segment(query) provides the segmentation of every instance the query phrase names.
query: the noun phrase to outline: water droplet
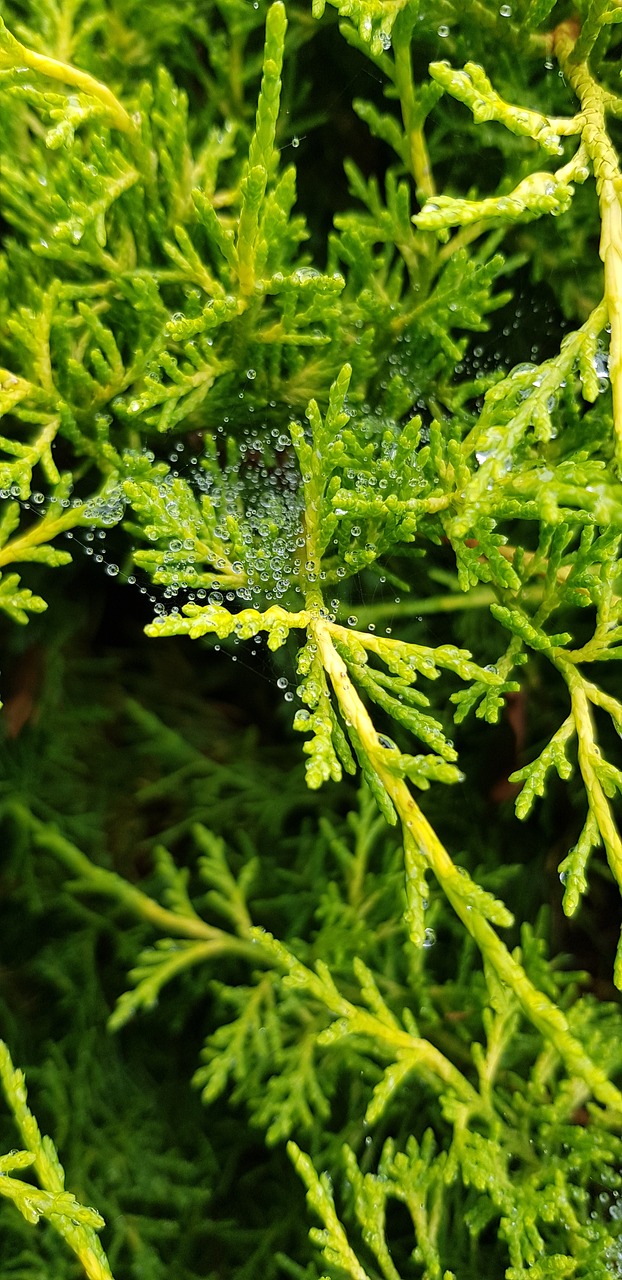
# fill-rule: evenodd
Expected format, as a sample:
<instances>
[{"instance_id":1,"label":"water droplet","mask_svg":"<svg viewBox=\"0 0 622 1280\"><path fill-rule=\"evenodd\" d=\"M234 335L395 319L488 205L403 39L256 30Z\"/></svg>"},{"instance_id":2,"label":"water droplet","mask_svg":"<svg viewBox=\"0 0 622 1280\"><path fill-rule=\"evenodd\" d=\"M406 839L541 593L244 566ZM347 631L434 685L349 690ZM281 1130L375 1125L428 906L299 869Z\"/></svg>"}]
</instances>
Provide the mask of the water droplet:
<instances>
[{"instance_id":1,"label":"water droplet","mask_svg":"<svg viewBox=\"0 0 622 1280\"><path fill-rule=\"evenodd\" d=\"M256 370L250 367L246 372L247 379L253 381L256 377Z\"/></svg>"},{"instance_id":2,"label":"water droplet","mask_svg":"<svg viewBox=\"0 0 622 1280\"><path fill-rule=\"evenodd\" d=\"M449 26L442 24L438 29L437 33L439 37L444 38L449 37Z\"/></svg>"},{"instance_id":3,"label":"water droplet","mask_svg":"<svg viewBox=\"0 0 622 1280\"><path fill-rule=\"evenodd\" d=\"M291 144L293 148L298 148L300 144L300 139L296 136L295 135L292 139Z\"/></svg>"},{"instance_id":4,"label":"water droplet","mask_svg":"<svg viewBox=\"0 0 622 1280\"><path fill-rule=\"evenodd\" d=\"M304 267L298 269L293 273L292 280L296 283L302 283L309 280L317 279L320 273L317 269Z\"/></svg>"},{"instance_id":5,"label":"water droplet","mask_svg":"<svg viewBox=\"0 0 622 1280\"><path fill-rule=\"evenodd\" d=\"M105 570L107 575L113 577L117 576L119 572L119 566L113 563L108 563Z\"/></svg>"},{"instance_id":6,"label":"water droplet","mask_svg":"<svg viewBox=\"0 0 622 1280\"><path fill-rule=\"evenodd\" d=\"M280 689L286 689L288 685L288 680L284 677L279 677L277 681L277 687Z\"/></svg>"},{"instance_id":7,"label":"water droplet","mask_svg":"<svg viewBox=\"0 0 622 1280\"><path fill-rule=\"evenodd\" d=\"M499 10L500 16L504 18L510 18L512 11L511 6L507 4L503 4Z\"/></svg>"},{"instance_id":8,"label":"water droplet","mask_svg":"<svg viewBox=\"0 0 622 1280\"><path fill-rule=\"evenodd\" d=\"M428 949L435 945L436 940L436 936L434 930L430 928L426 928L425 931L423 943L423 948Z\"/></svg>"}]
</instances>

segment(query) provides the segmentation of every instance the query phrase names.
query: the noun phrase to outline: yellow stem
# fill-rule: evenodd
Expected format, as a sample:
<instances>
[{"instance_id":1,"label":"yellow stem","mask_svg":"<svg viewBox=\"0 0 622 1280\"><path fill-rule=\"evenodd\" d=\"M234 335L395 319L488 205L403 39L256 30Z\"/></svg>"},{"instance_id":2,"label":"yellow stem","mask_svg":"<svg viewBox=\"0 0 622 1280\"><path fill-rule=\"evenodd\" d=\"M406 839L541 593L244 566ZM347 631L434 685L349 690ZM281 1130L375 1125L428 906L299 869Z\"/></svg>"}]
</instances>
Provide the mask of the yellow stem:
<instances>
[{"instance_id":1,"label":"yellow stem","mask_svg":"<svg viewBox=\"0 0 622 1280\"><path fill-rule=\"evenodd\" d=\"M560 668L568 684L577 734L579 767L584 781L590 807L602 837L611 871L618 885L622 886L622 840L615 823L610 804L604 791L595 766L601 753L596 741L586 682L572 663L564 663Z\"/></svg>"},{"instance_id":2,"label":"yellow stem","mask_svg":"<svg viewBox=\"0 0 622 1280\"><path fill-rule=\"evenodd\" d=\"M74 86L100 101L109 111L115 126L124 133L134 133L135 126L129 114L107 86L86 72L65 62L36 52L21 43L8 31L0 18L0 35L4 34L4 47L0 47L0 67L20 67L25 66L45 76Z\"/></svg>"},{"instance_id":3,"label":"yellow stem","mask_svg":"<svg viewBox=\"0 0 622 1280\"><path fill-rule=\"evenodd\" d=\"M606 1072L592 1060L572 1034L564 1014L545 994L533 986L519 962L508 950L490 924L469 900L470 879L459 871L428 821L418 806L403 779L395 776L383 760L383 748L370 717L351 681L345 664L333 646L328 623L316 617L309 628L314 634L322 660L336 695L343 718L355 728L367 755L392 800L404 830L414 841L439 882L452 906L501 982L513 991L526 1017L556 1049L570 1074L583 1078L597 1099L617 1111L622 1110L622 1094L609 1080Z\"/></svg>"},{"instance_id":4,"label":"yellow stem","mask_svg":"<svg viewBox=\"0 0 622 1280\"><path fill-rule=\"evenodd\" d=\"M575 62L572 56L578 32L576 23L564 23L556 31L555 48L562 69L581 103L582 124L582 143L593 165L601 213L601 235L599 251L604 266L605 298L610 328L609 374L612 386L615 450L618 467L622 470L622 209L621 205L622 177L617 154L607 131L605 93L592 76L586 62Z\"/></svg>"}]
</instances>

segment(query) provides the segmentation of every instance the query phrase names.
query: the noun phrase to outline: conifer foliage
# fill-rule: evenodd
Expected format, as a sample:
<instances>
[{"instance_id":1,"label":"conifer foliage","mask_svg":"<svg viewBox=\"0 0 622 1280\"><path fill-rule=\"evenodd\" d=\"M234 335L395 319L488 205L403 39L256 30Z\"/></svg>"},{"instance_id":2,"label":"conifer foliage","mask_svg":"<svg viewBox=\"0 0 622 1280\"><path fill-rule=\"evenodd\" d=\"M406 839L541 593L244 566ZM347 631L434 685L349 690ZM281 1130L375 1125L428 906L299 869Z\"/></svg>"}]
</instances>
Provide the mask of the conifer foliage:
<instances>
[{"instance_id":1,"label":"conifer foliage","mask_svg":"<svg viewBox=\"0 0 622 1280\"><path fill-rule=\"evenodd\" d=\"M616 0L514 0L510 6L467 0L152 0L0 0L0 608L10 669L29 656L43 673L6 697L0 813L6 851L0 1076L7 1105L0 1170L1 1275L19 1280L106 1279L502 1280L622 1277L622 942L589 952L581 938L619 921L622 699L622 173L619 160L621 9ZM275 710L246 713L249 733L228 721L217 686L231 659L264 665ZM140 640L102 654L83 615L110 588L116 621L140 592L154 608ZM506 776L487 776L485 758L505 734L514 740ZM20 1056L55 1141L42 1135L27 1100ZM80 606L85 555L99 568Z\"/></svg>"}]
</instances>

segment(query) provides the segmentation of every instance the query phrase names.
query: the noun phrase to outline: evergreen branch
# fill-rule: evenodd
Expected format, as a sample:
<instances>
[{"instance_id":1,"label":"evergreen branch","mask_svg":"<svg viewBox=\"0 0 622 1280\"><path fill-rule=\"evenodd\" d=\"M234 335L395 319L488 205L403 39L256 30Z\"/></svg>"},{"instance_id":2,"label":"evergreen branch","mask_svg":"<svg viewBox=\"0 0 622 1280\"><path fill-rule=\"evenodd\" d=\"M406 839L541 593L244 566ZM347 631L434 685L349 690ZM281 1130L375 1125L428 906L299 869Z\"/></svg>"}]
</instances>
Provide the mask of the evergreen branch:
<instances>
[{"instance_id":1,"label":"evergreen branch","mask_svg":"<svg viewBox=\"0 0 622 1280\"><path fill-rule=\"evenodd\" d=\"M585 16L572 51L572 61L579 63L587 63L589 57L599 36L605 26L611 23L620 21L620 11L616 0L593 0L586 8Z\"/></svg>"},{"instance_id":2,"label":"evergreen branch","mask_svg":"<svg viewBox=\"0 0 622 1280\"><path fill-rule=\"evenodd\" d=\"M382 1056L395 1057L404 1069L399 1071L399 1080L406 1078L408 1070L423 1074L439 1090L448 1090L476 1115L481 1113L481 1098L469 1081L449 1059L428 1041L401 1028L393 1017L354 1004L341 994L325 964L319 962L314 972L298 961L288 949L263 929L253 928L249 934L278 968L286 971L288 987L305 990L332 1014L334 1020L320 1035L319 1043L325 1046L335 1044L345 1037L365 1037ZM362 971L359 965L359 982L362 978ZM376 1104L371 1100L372 1115Z\"/></svg>"},{"instance_id":3,"label":"evergreen branch","mask_svg":"<svg viewBox=\"0 0 622 1280\"><path fill-rule=\"evenodd\" d=\"M589 705L589 699L584 680L573 664L559 664L568 685L577 737L579 764L586 788L590 813L602 838L611 870L617 884L622 888L622 839L616 826L609 800L617 787L622 791L622 775L618 771L610 778L596 742L593 721ZM614 980L617 986L622 986L622 943L618 950L614 972Z\"/></svg>"},{"instance_id":4,"label":"evergreen branch","mask_svg":"<svg viewBox=\"0 0 622 1280\"><path fill-rule=\"evenodd\" d=\"M609 1080L606 1073L589 1056L571 1032L564 1014L551 1000L531 984L520 964L508 951L480 910L474 909L470 898L473 886L469 877L459 874L449 855L415 802L403 778L398 777L383 763L383 747L378 744L376 732L349 679L345 665L334 649L326 623L317 622L313 628L317 643L344 717L354 725L365 751L403 824L435 874L452 906L475 941L500 982L511 990L519 1001L525 1015L555 1047L570 1074L582 1078L600 1102L617 1110L622 1109L622 1094Z\"/></svg>"},{"instance_id":5,"label":"evergreen branch","mask_svg":"<svg viewBox=\"0 0 622 1280\"><path fill-rule=\"evenodd\" d=\"M31 590L20 586L20 577L17 573L6 576L0 576L0 608L16 623L23 625L28 623L28 613L40 613L46 610L47 604L41 597L33 594Z\"/></svg>"},{"instance_id":6,"label":"evergreen branch","mask_svg":"<svg viewBox=\"0 0 622 1280\"><path fill-rule=\"evenodd\" d=\"M601 844L601 834L592 807L590 806L585 824L576 843L563 860L559 867L560 879L564 886L563 909L568 916L574 915L583 896L587 891L588 885L586 875L586 868L591 852Z\"/></svg>"},{"instance_id":7,"label":"evergreen branch","mask_svg":"<svg viewBox=\"0 0 622 1280\"><path fill-rule=\"evenodd\" d=\"M114 126L123 132L133 135L134 126L128 113L108 87L87 72L29 49L16 39L7 29L4 20L0 18L0 68L28 67L46 77L59 80L84 92L102 105Z\"/></svg>"},{"instance_id":8,"label":"evergreen branch","mask_svg":"<svg viewBox=\"0 0 622 1280\"><path fill-rule=\"evenodd\" d=\"M40 558L32 554L38 549L42 549L43 544L47 544L60 534L71 530L82 523L87 513L86 505L81 505L59 514L53 503L43 518L33 523L30 528L19 536L6 542L0 549L0 566ZM51 562L58 565L67 564L71 558L69 553L54 550Z\"/></svg>"},{"instance_id":9,"label":"evergreen branch","mask_svg":"<svg viewBox=\"0 0 622 1280\"><path fill-rule=\"evenodd\" d=\"M576 170L568 173L566 166L555 173L541 172L533 173L523 180L511 191L505 194L476 201L455 199L451 197L436 196L426 202L422 211L413 217L413 221L419 229L427 231L441 231L457 225L464 228L474 225L487 224L500 220L512 223L529 220L546 215L559 216L569 209L573 193L569 178L576 177Z\"/></svg>"},{"instance_id":10,"label":"evergreen branch","mask_svg":"<svg viewBox=\"0 0 622 1280\"><path fill-rule=\"evenodd\" d=\"M18 462L11 464L0 464L0 486L10 488L13 484L17 485L20 498L24 500L30 495L33 469L35 465L40 464L47 480L53 484L59 483L61 479L52 455L51 446L57 434L61 419L55 417L44 425L33 442L27 445L0 436L0 450L16 457Z\"/></svg>"},{"instance_id":11,"label":"evergreen branch","mask_svg":"<svg viewBox=\"0 0 622 1280\"><path fill-rule=\"evenodd\" d=\"M257 859L252 859L246 864L238 878L232 874L227 861L224 841L215 837L212 832L201 824L196 824L193 830L194 840L201 852L199 858L199 875L211 888L206 900L208 904L228 919L241 937L246 937L252 924L246 901L247 895L257 871Z\"/></svg>"},{"instance_id":12,"label":"evergreen branch","mask_svg":"<svg viewBox=\"0 0 622 1280\"><path fill-rule=\"evenodd\" d=\"M558 356L540 367L536 377L532 370L525 371L525 383L532 388L526 396L522 395L521 378L511 375L491 389L485 397L484 409L477 424L465 438L462 445L463 454L475 456L479 465L468 484L464 498L465 509L469 509L472 502L480 500L487 487L502 481L503 473L511 468L511 459L532 424L539 421L541 412L547 413L546 406L558 394L560 386L570 375L586 342L590 342L601 333L606 323L607 309L604 300L593 311L580 329L565 336ZM520 406L502 428L496 424L500 407L508 396L518 393L521 398Z\"/></svg>"},{"instance_id":13,"label":"evergreen branch","mask_svg":"<svg viewBox=\"0 0 622 1280\"><path fill-rule=\"evenodd\" d=\"M211 948L210 954L226 952L250 956L257 956L256 948L222 930L205 922L196 914L180 913L165 907L120 876L94 864L52 824L42 822L15 801L3 805L4 812L11 815L30 833L35 844L51 853L77 880L68 884L73 891L91 893L110 898L135 917L148 923L165 934L202 942Z\"/></svg>"},{"instance_id":14,"label":"evergreen branch","mask_svg":"<svg viewBox=\"0 0 622 1280\"><path fill-rule=\"evenodd\" d=\"M582 140L593 166L600 206L602 227L599 253L604 265L605 285L605 301L610 327L609 372L613 395L615 446L618 469L622 468L622 211L620 203L622 182L618 158L607 131L605 106L602 89L592 76L583 57L581 40L577 48L575 43L576 31L573 24L566 23L557 28L555 36L555 49L562 68L581 103L582 122ZM585 47L589 47L590 40L586 32L584 41Z\"/></svg>"},{"instance_id":15,"label":"evergreen branch","mask_svg":"<svg viewBox=\"0 0 622 1280\"><path fill-rule=\"evenodd\" d=\"M566 754L566 748L576 733L575 718L571 713L552 737L538 758L510 775L510 782L520 782L524 783L516 802L516 813L519 818L524 819L529 815L536 797L544 795L547 773L553 766L561 779L568 780L572 773L572 765Z\"/></svg>"},{"instance_id":16,"label":"evergreen branch","mask_svg":"<svg viewBox=\"0 0 622 1280\"><path fill-rule=\"evenodd\" d=\"M427 199L435 194L435 184L423 127L425 117L431 109L437 97L432 86L422 86L417 92L414 87L411 50L411 46L415 15L414 8L407 4L396 17L392 32L394 55L394 84L399 96L405 134L406 148L402 148L406 153L403 157L414 178L418 199Z\"/></svg>"},{"instance_id":17,"label":"evergreen branch","mask_svg":"<svg viewBox=\"0 0 622 1280\"><path fill-rule=\"evenodd\" d=\"M138 957L137 965L129 972L129 978L135 989L121 993L107 1024L110 1031L118 1031L140 1011L150 1011L154 1009L164 986L189 969L235 950L235 947L229 947L223 935L222 941L213 940L205 942L181 942L168 938L159 939L153 948L143 950Z\"/></svg>"},{"instance_id":18,"label":"evergreen branch","mask_svg":"<svg viewBox=\"0 0 622 1280\"><path fill-rule=\"evenodd\" d=\"M0 1177L0 1193L13 1200L28 1222L35 1224L44 1216L78 1258L89 1280L113 1280L107 1259L95 1234L105 1223L96 1210L84 1207L69 1193L64 1190L64 1173L52 1140L41 1135L36 1119L28 1107L26 1088L23 1073L14 1068L6 1044L0 1040L0 1079L5 1096L27 1150L22 1153L12 1154ZM43 1188L41 1192L31 1185L6 1176L12 1168L29 1166L33 1167Z\"/></svg>"},{"instance_id":19,"label":"evergreen branch","mask_svg":"<svg viewBox=\"0 0 622 1280\"><path fill-rule=\"evenodd\" d=\"M287 20L284 4L278 0L268 8L263 76L258 103L255 129L249 149L248 172L243 182L237 245L238 271L242 293L248 296L252 292L255 282L255 265L260 212L265 195L272 158L280 98L283 52Z\"/></svg>"},{"instance_id":20,"label":"evergreen branch","mask_svg":"<svg viewBox=\"0 0 622 1280\"><path fill-rule=\"evenodd\" d=\"M356 1160L355 1153L346 1145L343 1152L346 1176L350 1181L353 1191L354 1207L357 1219L361 1223L363 1242L375 1258L386 1280L400 1280L399 1274L392 1259L385 1233L386 1221L386 1198L383 1194L384 1189L382 1177L378 1177L371 1174L362 1175Z\"/></svg>"},{"instance_id":21,"label":"evergreen branch","mask_svg":"<svg viewBox=\"0 0 622 1280\"><path fill-rule=\"evenodd\" d=\"M171 614L157 619L146 627L146 635L157 637L187 634L193 639L209 634L214 634L221 640L233 635L245 640L264 630L268 635L268 648L274 651L285 643L290 630L304 628L308 625L309 615L306 610L290 612L274 604L263 613L254 609L244 609L233 615L229 610L218 604L203 606L189 604L182 607L182 614Z\"/></svg>"},{"instance_id":22,"label":"evergreen branch","mask_svg":"<svg viewBox=\"0 0 622 1280\"><path fill-rule=\"evenodd\" d=\"M390 46L393 28L400 14L409 7L409 0L384 0L381 6L377 0L328 0L338 11L340 16L349 19L355 28L363 47L367 47L373 57L377 58ZM312 10L314 18L322 18L327 0L313 0Z\"/></svg>"},{"instance_id":23,"label":"evergreen branch","mask_svg":"<svg viewBox=\"0 0 622 1280\"><path fill-rule=\"evenodd\" d=\"M291 1140L287 1145L288 1154L307 1189L307 1202L324 1224L323 1230L313 1230L310 1234L311 1238L321 1249L328 1264L336 1267L351 1280L372 1280L361 1264L350 1244L346 1233L337 1215L330 1181L326 1174L318 1176L311 1159Z\"/></svg>"},{"instance_id":24,"label":"evergreen branch","mask_svg":"<svg viewBox=\"0 0 622 1280\"><path fill-rule=\"evenodd\" d=\"M476 122L481 123L493 120L501 123L510 131L518 136L529 137L551 155L562 155L560 135L580 133L581 124L580 120L554 121L537 112L515 106L505 101L494 89L490 81L481 67L471 62L467 63L462 71L453 69L445 62L430 63L429 72L432 77L444 90L469 107Z\"/></svg>"}]
</instances>

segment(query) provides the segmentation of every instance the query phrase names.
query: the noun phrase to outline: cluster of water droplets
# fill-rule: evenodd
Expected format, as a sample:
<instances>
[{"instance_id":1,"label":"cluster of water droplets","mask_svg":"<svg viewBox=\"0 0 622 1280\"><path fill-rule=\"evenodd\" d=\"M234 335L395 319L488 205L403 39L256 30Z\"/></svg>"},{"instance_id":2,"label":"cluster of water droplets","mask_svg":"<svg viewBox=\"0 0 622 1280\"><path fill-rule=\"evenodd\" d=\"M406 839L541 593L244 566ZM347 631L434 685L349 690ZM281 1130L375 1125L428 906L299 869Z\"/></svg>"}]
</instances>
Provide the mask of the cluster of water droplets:
<instances>
[{"instance_id":1,"label":"cluster of water droplets","mask_svg":"<svg viewBox=\"0 0 622 1280\"><path fill-rule=\"evenodd\" d=\"M157 615L180 613L185 603L223 605L235 613L250 606L262 610L276 603L295 610L302 606L300 589L317 567L307 563L304 495L299 466L288 426L293 417L274 402L262 407L250 402L257 371L251 368L245 372L249 395L242 391L234 412L212 426L205 444L200 433L174 439L158 457L146 447L126 451L125 460L127 478L155 489L153 512L133 505L120 477L99 494L87 499L68 485L62 496L52 499L35 490L24 500L16 484L0 493L0 497L18 499L23 511L44 519L52 502L60 513L76 508L76 524L61 535L71 551L85 555L109 577L136 588L148 600ZM387 439L387 423L375 409L366 405L351 410L362 439L379 441L386 474L346 476L346 483L358 492L386 489L395 473L392 457L396 446ZM152 582L144 565L134 568L118 562L122 537L111 532L124 522L142 526L143 537L133 537L134 550L150 551L163 571L164 582ZM365 523L344 511L340 514L344 528L328 550L329 556L341 556L337 543L366 551ZM335 620L342 604L321 566L317 574L319 586L326 587L326 615ZM278 674L277 686L288 703L295 698L296 676ZM238 644L233 636L223 651L236 660L230 649ZM266 648L258 636L251 657ZM355 611L347 617L350 628L359 625ZM378 578L375 591L383 592L384 577ZM366 618L362 625L373 631L376 625ZM387 636L392 628L381 626Z\"/></svg>"},{"instance_id":2,"label":"cluster of water droplets","mask_svg":"<svg viewBox=\"0 0 622 1280\"><path fill-rule=\"evenodd\" d=\"M230 448L227 464L218 469L204 467L193 457L182 475L197 497L205 496L219 516L214 533L226 550L237 539L237 558L232 563L232 569L244 577L244 583L225 595L226 601L261 607L282 601L304 566L305 545L300 477L289 433L287 428L260 422L239 430L235 449ZM220 603L216 581L208 602ZM230 425L225 417L223 424L225 431ZM235 524L235 533L231 534L231 524ZM212 567L217 570L221 567L216 562Z\"/></svg>"},{"instance_id":3,"label":"cluster of water droplets","mask_svg":"<svg viewBox=\"0 0 622 1280\"><path fill-rule=\"evenodd\" d=\"M594 1209L590 1215L593 1220L605 1216L609 1218L617 1233L617 1237L608 1244L604 1252L603 1259L608 1268L608 1273L613 1280L622 1280L622 1197L618 1188L601 1191L597 1198L598 1202L598 1210Z\"/></svg>"},{"instance_id":4,"label":"cluster of water droplets","mask_svg":"<svg viewBox=\"0 0 622 1280\"><path fill-rule=\"evenodd\" d=\"M73 529L65 530L62 535L63 540L72 544L72 550L77 549L101 568L109 578L119 578L129 585L138 585L142 594L148 595L150 603L157 604L157 595L150 595L147 586L138 584L136 575L123 573L118 563L109 557L106 545L107 534L122 520L124 510L120 489L105 497L93 499L86 503L86 514L91 516L94 522L92 527L77 522ZM22 497L19 485L13 484L7 488L0 488L0 500L17 501L22 511L41 520L45 519L52 507L61 516L73 508L77 513L85 507L85 499L74 493L71 485L66 485L62 496L52 498L37 490L33 490L27 498Z\"/></svg>"}]
</instances>

